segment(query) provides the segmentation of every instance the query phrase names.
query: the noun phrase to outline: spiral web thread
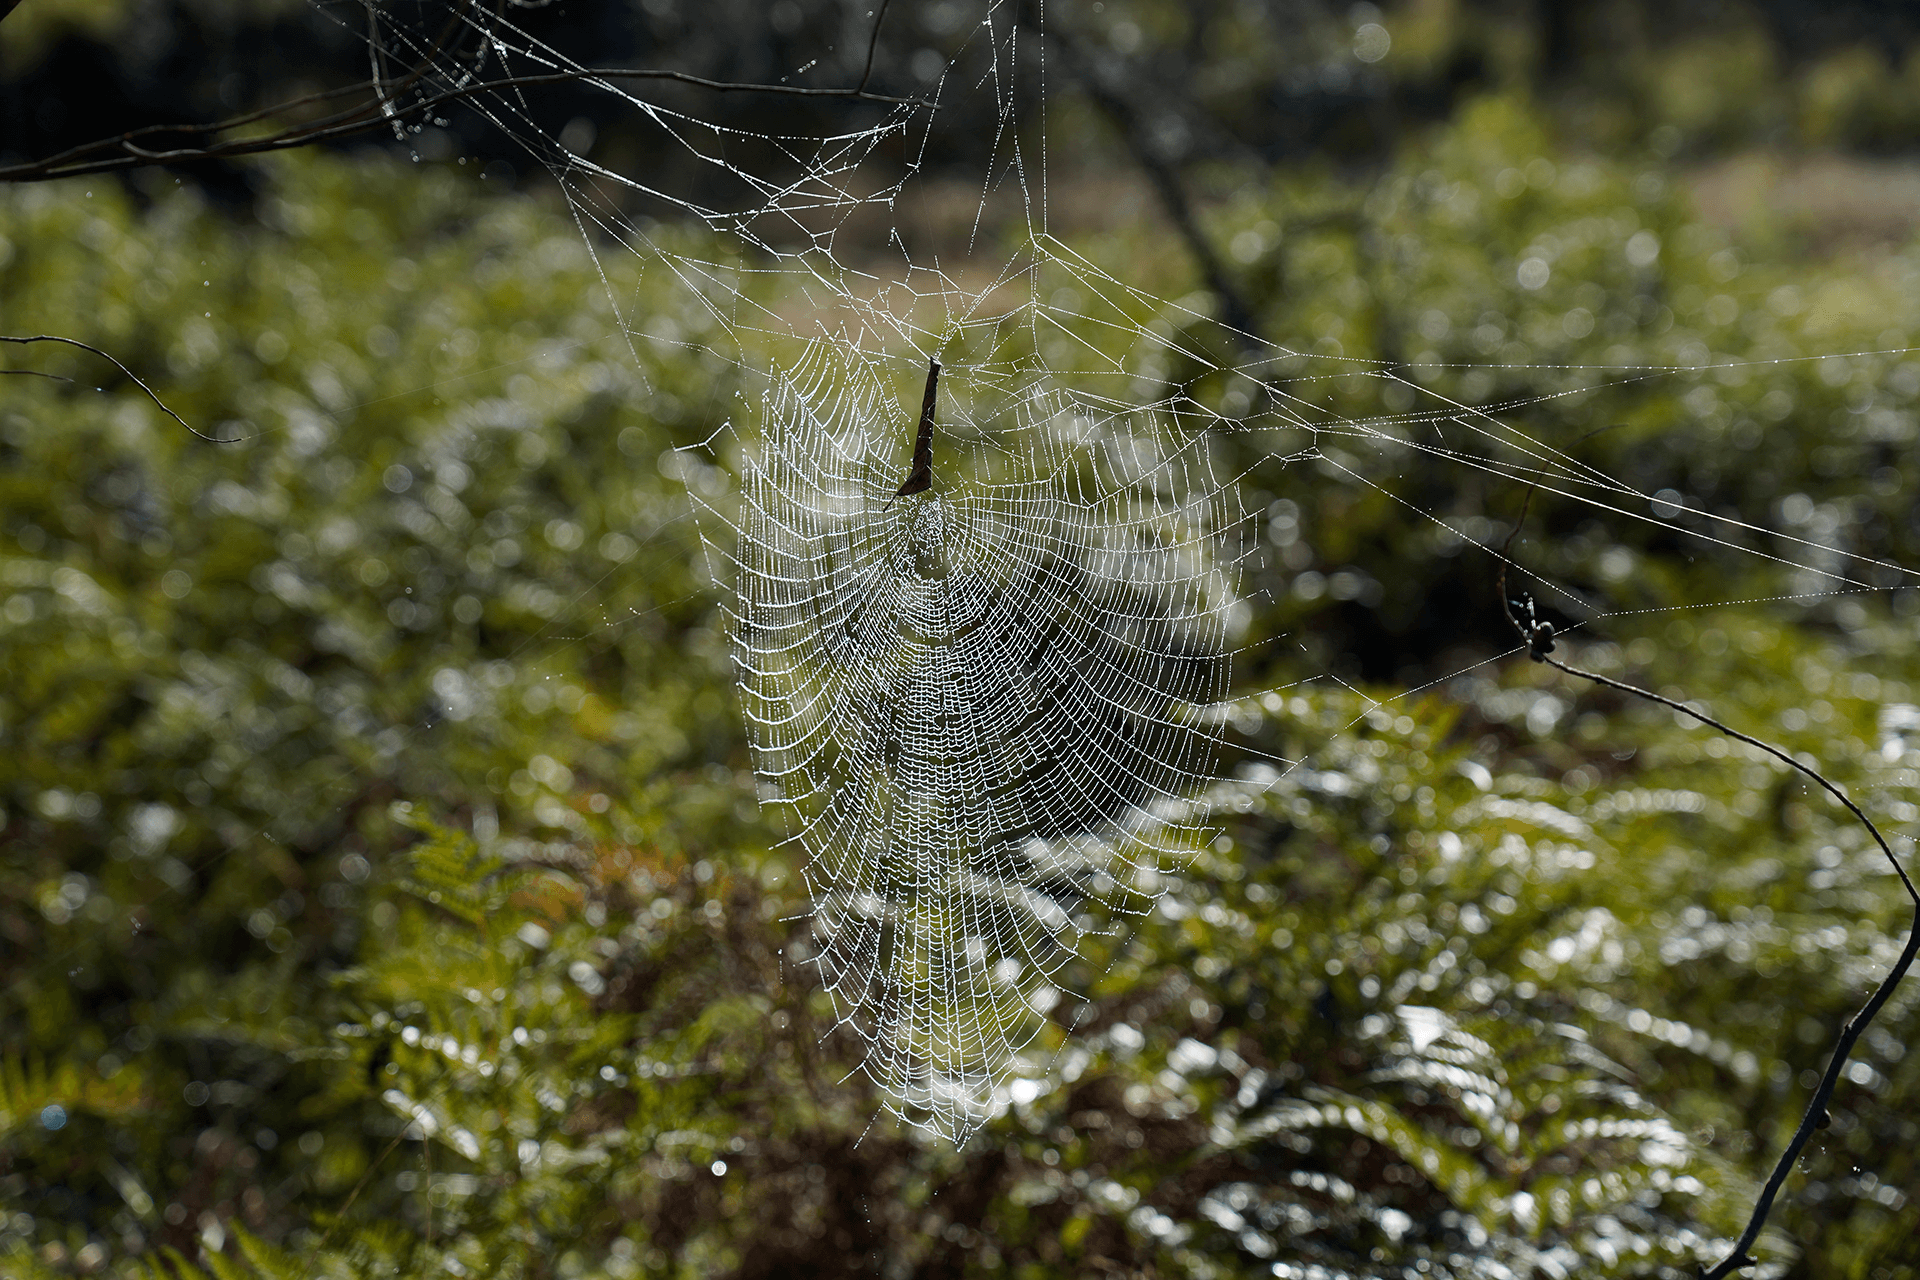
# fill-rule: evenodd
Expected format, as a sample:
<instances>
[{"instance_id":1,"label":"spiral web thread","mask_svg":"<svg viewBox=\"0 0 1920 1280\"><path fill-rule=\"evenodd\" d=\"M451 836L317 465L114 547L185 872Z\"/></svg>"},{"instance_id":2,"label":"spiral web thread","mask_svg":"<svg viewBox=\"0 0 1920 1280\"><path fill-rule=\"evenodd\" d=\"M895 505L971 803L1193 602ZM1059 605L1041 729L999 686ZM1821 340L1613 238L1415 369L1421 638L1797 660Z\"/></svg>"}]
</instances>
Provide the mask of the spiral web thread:
<instances>
[{"instance_id":1,"label":"spiral web thread","mask_svg":"<svg viewBox=\"0 0 1920 1280\"><path fill-rule=\"evenodd\" d=\"M468 102L549 167L594 254L617 244L684 287L687 309L736 343L718 355L766 383L707 445L673 455L730 606L742 701L765 801L786 813L815 905L815 959L882 1095L909 1121L961 1140L1003 1103L1012 1076L1039 1068L1024 1051L1057 1001L1081 935L1154 902L1160 876L1200 838L1188 806L1211 776L1225 725L1279 709L1274 694L1224 704L1244 604L1235 598L1241 569L1275 570L1221 443L1267 465L1260 481L1341 485L1406 503L1378 479L1418 469L1529 486L1605 521L1645 520L1651 495L1572 457L1578 430L1561 423L1559 443L1519 425L1547 402L1634 378L1691 377L1704 389L1784 360L1566 367L1550 394L1483 407L1438 395L1411 370L1301 352L1211 327L1208 300L1162 299L1080 257L1049 234L1045 126L1022 136L1021 102L1044 113L1046 64L1010 0L983 0L955 59L919 100L853 108L848 128L825 137L744 132L658 105L644 81L586 80L734 189L696 199L599 163L539 129L518 90ZM908 248L900 200L918 190L919 156L944 110L985 102L995 127L965 255L942 262ZM1912 580L1914 571L1722 513L1688 510L1687 538L1779 562L1807 598ZM581 69L503 14L461 10L486 64L384 14L379 31L389 55L430 64L426 88L452 87L481 72L537 75ZM929 354L945 359L933 490L888 504L910 456L915 395ZM692 347L674 317L636 313L609 287L622 339ZM1439 538L1495 552L1503 527L1407 505ZM1334 382L1377 388L1385 412L1352 418L1326 407ZM633 211L658 201L721 234L685 242ZM1012 249L979 233L989 206L1013 200L1026 228ZM1593 621L1610 616L1597 603L1541 583L1556 606ZM1187 393L1210 374L1228 386L1210 409ZM866 50L865 18L842 47ZM1043 83L1021 85L1023 55Z\"/></svg>"},{"instance_id":2,"label":"spiral web thread","mask_svg":"<svg viewBox=\"0 0 1920 1280\"><path fill-rule=\"evenodd\" d=\"M813 899L818 967L846 1022L866 1043L866 1069L902 1118L960 1139L992 1112L1015 1057L1061 997L1061 971L1098 918L1150 907L1158 875L1192 848L1186 804L1213 772L1212 741L1194 714L1226 694L1233 567L1218 554L1219 534L1240 521L1202 432L1183 436L1153 412L1103 413L1037 386L1009 409L1015 420L976 475L900 500L890 498L912 424L870 371L846 368L830 344L818 344L767 392L762 441L744 461L736 545L727 552L742 701L766 798L789 814Z\"/></svg>"}]
</instances>

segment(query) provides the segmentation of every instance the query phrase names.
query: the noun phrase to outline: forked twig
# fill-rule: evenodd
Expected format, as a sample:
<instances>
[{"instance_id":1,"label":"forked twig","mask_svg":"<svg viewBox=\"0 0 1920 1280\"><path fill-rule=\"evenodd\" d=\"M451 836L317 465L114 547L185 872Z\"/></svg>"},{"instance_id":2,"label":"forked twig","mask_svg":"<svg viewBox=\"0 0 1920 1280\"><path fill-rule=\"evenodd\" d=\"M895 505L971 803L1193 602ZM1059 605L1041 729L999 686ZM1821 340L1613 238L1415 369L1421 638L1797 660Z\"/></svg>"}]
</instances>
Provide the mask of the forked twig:
<instances>
[{"instance_id":1,"label":"forked twig","mask_svg":"<svg viewBox=\"0 0 1920 1280\"><path fill-rule=\"evenodd\" d=\"M205 434L194 428L163 402L149 386L115 357L99 348L78 340L58 335L10 336L0 334L0 342L23 345L45 342L59 343L79 348L97 355L111 363L144 392L165 413L194 436L210 443L219 444L237 443L238 439L224 440ZM59 375L39 374L43 376L62 381L73 381ZM37 373L29 370L0 370L7 373Z\"/></svg>"},{"instance_id":2,"label":"forked twig","mask_svg":"<svg viewBox=\"0 0 1920 1280\"><path fill-rule=\"evenodd\" d=\"M1528 647L1529 658L1568 674L1666 706L1722 733L1762 751L1809 778L1842 804L1865 828L1889 862L1915 907L1915 918L1902 953L1866 1003L1841 1029L1833 1054L1793 1138L1784 1149L1757 1200L1749 1222L1729 1256L1701 1273L1704 1280L1722 1280L1737 1270L1757 1263L1750 1252L1786 1179L1813 1132L1832 1123L1827 1106L1855 1043L1895 990L1920 952L1920 893L1876 825L1852 799L1815 768L1769 744L1729 726L1705 712L1655 692L1594 672L1578 668L1553 657L1555 628L1537 616L1531 596L1524 593L1518 601L1509 598L1506 587L1509 549L1523 524L1535 489L1530 487L1519 517L1498 552L1498 586L1502 607L1510 624Z\"/></svg>"}]
</instances>

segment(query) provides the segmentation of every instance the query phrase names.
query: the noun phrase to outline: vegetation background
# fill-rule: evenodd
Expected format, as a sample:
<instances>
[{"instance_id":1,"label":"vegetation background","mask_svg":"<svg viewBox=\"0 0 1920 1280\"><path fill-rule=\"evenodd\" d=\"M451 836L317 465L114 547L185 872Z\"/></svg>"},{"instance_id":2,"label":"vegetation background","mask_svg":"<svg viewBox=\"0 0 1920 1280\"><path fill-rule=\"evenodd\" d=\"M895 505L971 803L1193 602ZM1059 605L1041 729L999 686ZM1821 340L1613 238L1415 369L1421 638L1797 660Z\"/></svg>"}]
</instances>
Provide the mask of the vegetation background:
<instances>
[{"instance_id":1,"label":"vegetation background","mask_svg":"<svg viewBox=\"0 0 1920 1280\"><path fill-rule=\"evenodd\" d=\"M1846 1017L1897 953L1908 915L1877 853L1793 775L1684 723L1514 659L1407 693L1509 647L1490 562L1405 503L1494 539L1521 502L1516 486L1417 472L1364 488L1249 457L1273 552L1241 718L1260 750L1310 762L1276 784L1253 770L1206 797L1223 833L1133 934L1084 959L1093 1016L1048 1032L1055 1075L957 1153L884 1119L806 964L800 879L756 814L719 616L665 451L711 434L741 378L728 334L625 254L608 255L614 293L687 344L624 343L579 232L524 150L458 113L404 150L377 140L243 163L13 186L0 195L0 332L64 334L113 351L191 422L247 444L197 442L112 370L73 350L13 350L0 389L0 1266L11 1275L1526 1275L1687 1273L1740 1223ZM1263 337L1320 353L1419 363L1435 390L1476 403L1569 390L1569 366L1776 361L1652 379L1525 410L1527 429L1579 447L1608 474L1757 525L1746 551L1713 551L1653 508L1643 521L1539 503L1520 558L1624 614L1570 638L1577 661L1712 705L1741 727L1814 756L1896 833L1920 819L1920 595L1897 573L1850 594L1749 552L1837 548L1818 568L1917 563L1920 62L1906 5L1726 3L1308 5L1112 0L1047 7L1055 233L1159 298L1195 297ZM293 2L24 2L0 25L0 162L19 162L147 122L203 121L364 74L358 18ZM1769 1273L1888 1280L1920 1274L1916 987L1907 985L1870 1033L1761 1250ZM514 12L557 46L729 79L856 80L866 11L827 3L575 4ZM609 165L716 202L728 196L584 91L533 95L534 124ZM963 112L941 123L901 232L927 252L966 230L982 129ZM895 6L875 55L875 85L907 91L933 78L975 11L942 2ZM766 122L766 102L663 86L662 100L741 128ZM633 208L684 251L730 252L657 209ZM1234 385L1197 379L1195 392L1231 411ZM1376 392L1348 386L1335 407L1366 413ZM1012 209L989 203L989 234L1012 237ZM823 104L806 126L869 117Z\"/></svg>"}]
</instances>

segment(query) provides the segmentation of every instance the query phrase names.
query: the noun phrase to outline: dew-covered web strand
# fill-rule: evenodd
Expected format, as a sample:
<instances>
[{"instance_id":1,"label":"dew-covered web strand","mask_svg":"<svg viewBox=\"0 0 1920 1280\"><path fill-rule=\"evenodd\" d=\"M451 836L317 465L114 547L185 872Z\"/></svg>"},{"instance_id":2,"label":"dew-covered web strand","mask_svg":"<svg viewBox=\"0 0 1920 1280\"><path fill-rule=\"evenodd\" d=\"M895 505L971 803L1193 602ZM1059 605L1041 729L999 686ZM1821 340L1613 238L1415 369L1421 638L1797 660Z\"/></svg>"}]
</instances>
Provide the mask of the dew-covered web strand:
<instances>
[{"instance_id":1,"label":"dew-covered web strand","mask_svg":"<svg viewBox=\"0 0 1920 1280\"><path fill-rule=\"evenodd\" d=\"M1501 415L1564 399L1591 395L1664 377L1813 363L1825 360L1909 355L1920 348L1887 348L1841 354L1766 358L1687 365L1472 365L1430 362L1396 363L1357 357L1312 356L1232 330L1268 349L1269 354L1243 364L1221 365L1192 344L1178 345L1155 331L1125 330L1216 373L1229 369L1248 372L1270 361L1307 358L1354 366L1330 377L1373 374L1440 402L1438 410L1352 418L1325 414L1304 397L1268 382L1263 387L1277 401L1278 424L1220 418L1221 423L1246 431L1295 428L1329 436L1371 440L1459 463L1497 477L1537 480L1547 492L1647 524L1669 526L1669 520L1599 502L1591 497L1548 486L1550 459L1565 484L1581 482L1646 501L1649 496L1504 421ZM1399 370L1421 369L1519 369L1632 374L1597 385L1554 391L1477 406L1453 399L1401 376ZM1536 460L1539 469L1532 472L1474 454L1388 434L1383 427L1453 423L1494 445L1508 447ZM1681 505L1676 512L1743 532L1766 536L1908 576L1920 576L1920 570L1827 545L1732 516ZM1135 302L1152 301L1151 297L1075 255L1059 259L1082 285L1108 285ZM1872 588L1871 584L1684 528L1686 535L1825 575L1849 586ZM1169 305L1194 321L1227 331L1227 326L1178 304ZM1062 325L1058 331L1085 342Z\"/></svg>"},{"instance_id":2,"label":"dew-covered web strand","mask_svg":"<svg viewBox=\"0 0 1920 1280\"><path fill-rule=\"evenodd\" d=\"M1541 491L1642 523L1676 529L1684 536L1795 568L1817 573L1850 587L1870 588L1875 585L1683 526L1672 524L1681 515L1696 517L1737 531L1768 536L1811 550L1823 551L1876 568L1887 569L1908 576L1920 576L1920 570L1766 528L1733 516L1675 504L1674 517L1666 518L1630 510L1552 486L1548 481L1554 473L1546 468L1549 457L1561 466L1560 480L1565 484L1583 479L1611 492L1650 501L1652 496L1605 476L1601 471L1524 435L1493 416L1513 406L1484 410L1451 401L1447 402L1463 420L1493 424L1493 428L1475 428L1492 441L1536 452L1540 465L1534 469L1502 470L1488 460L1471 454L1451 455L1456 462L1506 478L1527 478ZM1528 406L1550 397L1539 397L1514 403ZM1430 447L1411 441L1409 447L1432 453Z\"/></svg>"},{"instance_id":3,"label":"dew-covered web strand","mask_svg":"<svg viewBox=\"0 0 1920 1280\"><path fill-rule=\"evenodd\" d=\"M1451 400L1423 387L1416 390L1444 401L1444 411L1423 415L1396 415L1357 419L1334 416L1308 417L1309 402L1289 392L1277 393L1296 408L1269 425L1255 418L1220 421L1237 432L1304 430L1316 437L1355 440L1412 451L1428 458L1450 462L1496 479L1529 481L1540 490L1596 511L1676 532L1681 536L1825 577L1842 587L1884 591L1884 586L1675 523L1683 515L1736 531L1764 536L1908 577L1920 577L1920 570L1770 528L1728 514L1674 503L1673 516L1665 517L1629 509L1552 483L1580 484L1649 502L1653 497L1525 433L1498 415L1567 396L1592 394L1597 388L1558 392L1481 407ZM1485 455L1389 434L1382 425L1454 423L1491 444L1514 450L1533 463L1504 463ZM1304 455L1328 465L1460 536L1462 532L1317 449L1308 449ZM1701 372L1701 368L1688 367L1668 373Z\"/></svg>"},{"instance_id":4,"label":"dew-covered web strand","mask_svg":"<svg viewBox=\"0 0 1920 1280\"><path fill-rule=\"evenodd\" d=\"M813 134L784 136L714 124L685 111L668 108L616 83L619 79L676 78L712 91L750 88L667 71L585 68L498 13L460 10L453 18L479 39L476 55L448 50L445 32L430 43L401 26L390 31L408 50L414 67L409 86L423 84L429 123L435 101L455 98L548 167L568 191L577 213L602 223L591 207L604 201L583 197L580 178L584 175L732 233L751 244L757 239L747 226L758 213L777 212L792 217L796 210L870 203L876 196L855 196L841 182L927 103L919 99L870 94L865 90L815 90L771 84L767 91L843 96L886 106L889 115L881 124L825 138ZM694 160L720 168L757 196L756 206L746 214L699 204L681 194L592 161L545 134L537 124L526 91L549 83L568 83L608 95ZM784 184L723 159L728 138L767 143L798 173ZM510 76L510 83L473 94L471 86L489 56L503 66L516 59L531 65L534 73ZM635 228L617 213L603 231L630 234ZM694 135L709 137L711 150L704 150ZM403 143L410 135L395 122Z\"/></svg>"},{"instance_id":5,"label":"dew-covered web strand","mask_svg":"<svg viewBox=\"0 0 1920 1280\"><path fill-rule=\"evenodd\" d=\"M1666 520L1632 511L1543 483L1537 471L1505 469L1479 458L1466 459L1471 467L1496 479L1532 482L1539 491L1566 498L1580 506L1673 530L1686 537L1825 578L1836 584L1831 591L1816 593L1788 593L1717 603L1754 603L1817 598L1842 592L1878 592L1886 589L1839 572L1682 527L1675 528ZM1334 458L1316 452L1312 459L1345 475L1357 484L1371 489L1423 521L1436 525L1480 550L1492 553L1501 564L1507 563L1503 552L1479 542L1435 513L1426 510ZM1595 619L1639 613L1658 613L1705 606L1705 602L1636 610L1603 610L1558 584L1547 584L1560 596ZM1920 577L1920 571L1804 539L1791 539L1804 546L1878 567L1890 568L1906 575ZM1712 518L1711 514L1682 508L1685 512Z\"/></svg>"}]
</instances>

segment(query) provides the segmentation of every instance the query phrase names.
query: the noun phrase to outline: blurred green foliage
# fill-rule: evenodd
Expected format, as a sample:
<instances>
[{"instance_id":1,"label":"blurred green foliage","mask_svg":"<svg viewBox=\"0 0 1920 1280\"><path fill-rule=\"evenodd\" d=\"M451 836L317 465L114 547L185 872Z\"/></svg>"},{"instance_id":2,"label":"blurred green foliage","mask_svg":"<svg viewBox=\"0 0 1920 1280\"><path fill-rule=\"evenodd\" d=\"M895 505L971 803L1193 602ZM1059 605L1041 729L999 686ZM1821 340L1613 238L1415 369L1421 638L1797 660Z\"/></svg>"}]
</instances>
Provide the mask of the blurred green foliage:
<instances>
[{"instance_id":1,"label":"blurred green foliage","mask_svg":"<svg viewBox=\"0 0 1920 1280\"><path fill-rule=\"evenodd\" d=\"M0 378L0 797L0 1257L10 1274L416 1275L1159 1274L1679 1274L1738 1226L1842 1019L1893 955L1907 917L1876 852L1791 774L1652 709L1527 666L1480 667L1418 703L1313 686L1247 695L1234 727L1293 771L1248 764L1204 798L1222 833L1132 931L1088 952L999 1119L958 1153L885 1121L809 965L801 879L754 819L716 607L665 451L710 436L743 385L730 332L664 272L604 254L610 289L564 216L435 170L304 157L279 162L259 225L236 229L183 190L12 190L0 205L0 294L8 333L59 332L114 351L226 446L196 442L81 353L37 348L12 360L82 381ZM1413 384L1468 403L1514 401L1527 431L1579 452L1609 474L1829 544L1910 562L1914 368L1905 356L1832 356L1911 341L1911 258L1775 264L1690 222L1665 172L1562 153L1515 99L1489 99L1368 182L1295 174L1212 208L1208 228L1250 275L1264 322L1320 356L1404 361ZM1550 504L1523 554L1608 607L1654 610L1575 635L1577 662L1714 702L1738 724L1818 756L1875 813L1911 825L1920 770L1911 591L1885 607L1842 596L1783 622L1752 608L1672 609L1784 589L1758 556L1706 553L1665 526ZM1362 485L1251 431L1237 436L1268 531L1257 630L1305 635L1329 667L1366 627L1413 636L1447 609L1492 608L1489 565L1404 503L1488 541L1518 482L1448 489L1387 442L1319 441ZM1817 1275L1914 1276L1915 997L1910 986L1882 1015L1763 1247ZM1183 384L1230 422L1254 407L1246 385L1146 340L1110 354L1147 388ZM1415 389L1338 376L1306 357L1281 370L1344 421L1421 404ZM1079 246L1159 298L1190 296L1179 260L1130 229ZM1719 357L1819 360L1661 377L1575 397L1584 365L1704 364ZM1129 322L1218 343L1175 306ZM720 248L656 227L660 239L732 269ZM1054 298L1067 336L1092 300ZM1480 658L1486 634L1448 632Z\"/></svg>"},{"instance_id":2,"label":"blurred green foliage","mask_svg":"<svg viewBox=\"0 0 1920 1280\"><path fill-rule=\"evenodd\" d=\"M1093 74L1113 88L1131 84L1142 119L1154 121L1162 155L1203 160L1256 156L1269 161L1377 154L1395 149L1423 124L1488 93L1526 92L1581 145L1607 151L1650 144L1669 156L1702 156L1744 147L1820 147L1897 152L1906 148L1920 119L1920 72L1914 15L1899 5L1781 1L1702 4L1607 0L1603 3L1514 5L1493 0L1405 0L1334 6L1204 0L1110 0L1096 5L1059 6L1043 20L1060 39L1079 45ZM941 10L931 6L921 21L952 53L965 38L968 24L941 21Z\"/></svg>"},{"instance_id":3,"label":"blurred green foliage","mask_svg":"<svg viewBox=\"0 0 1920 1280\"><path fill-rule=\"evenodd\" d=\"M195 1158L167 1141L184 1082L250 1071L193 1031L216 993L242 984L295 1020L316 975L351 958L365 928L367 861L393 846L386 801L406 795L477 828L681 845L689 820L701 841L722 839L751 799L723 762L735 737L694 532L656 460L729 386L729 364L700 345L706 314L635 281L631 262L614 264L612 286L656 327L683 322L687 346L608 339L608 292L574 231L525 202L488 202L478 187L392 168L292 163L256 230L239 233L180 189L136 211L121 189L9 192L0 238L0 287L10 328L76 334L129 357L181 414L232 445L196 441L86 354L30 357L77 383L8 377L0 420L5 550L5 738L4 1013L9 1053L139 1062L164 1099L136 1131L163 1184L179 1183ZM92 1212L39 1185L3 1192L21 1211ZM261 1124L291 1124L280 1090L263 1088Z\"/></svg>"}]
</instances>

